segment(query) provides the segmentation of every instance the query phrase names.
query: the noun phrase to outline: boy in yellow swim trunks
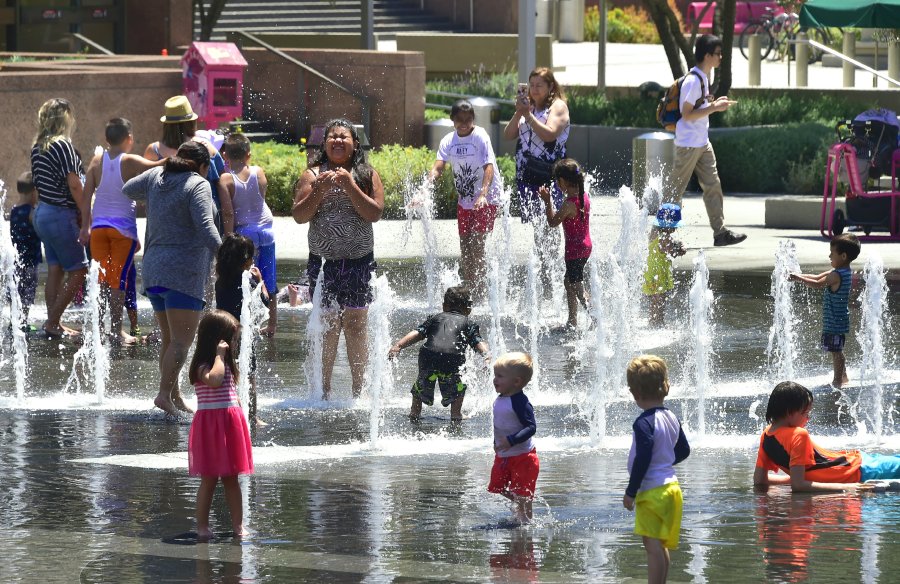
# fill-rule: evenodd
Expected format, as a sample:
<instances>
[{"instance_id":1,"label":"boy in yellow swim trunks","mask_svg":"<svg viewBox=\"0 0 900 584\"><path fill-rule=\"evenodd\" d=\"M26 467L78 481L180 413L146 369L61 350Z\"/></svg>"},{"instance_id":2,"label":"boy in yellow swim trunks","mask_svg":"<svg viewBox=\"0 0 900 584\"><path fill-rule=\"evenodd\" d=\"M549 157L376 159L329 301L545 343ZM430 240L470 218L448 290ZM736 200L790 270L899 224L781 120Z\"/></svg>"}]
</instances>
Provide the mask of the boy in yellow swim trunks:
<instances>
[{"instance_id":1,"label":"boy in yellow swim trunks","mask_svg":"<svg viewBox=\"0 0 900 584\"><path fill-rule=\"evenodd\" d=\"M677 417L662 404L669 391L666 363L655 355L642 355L629 362L626 374L628 385L636 403L643 411L633 424L633 440L628 459L629 481L623 500L623 506L630 510L635 509L635 534L642 536L648 560L648 583L653 584L666 582L670 561L669 550L678 547L682 514L682 494L673 466L690 456L690 448Z\"/></svg>"},{"instance_id":2,"label":"boy in yellow swim trunks","mask_svg":"<svg viewBox=\"0 0 900 584\"><path fill-rule=\"evenodd\" d=\"M650 238L647 263L642 290L649 300L649 324L656 327L664 326L665 307L669 291L674 288L674 281L672 273L672 259L686 254L683 245L673 238L674 230L681 226L681 209L677 204L666 203L661 205L650 233Z\"/></svg>"}]
</instances>

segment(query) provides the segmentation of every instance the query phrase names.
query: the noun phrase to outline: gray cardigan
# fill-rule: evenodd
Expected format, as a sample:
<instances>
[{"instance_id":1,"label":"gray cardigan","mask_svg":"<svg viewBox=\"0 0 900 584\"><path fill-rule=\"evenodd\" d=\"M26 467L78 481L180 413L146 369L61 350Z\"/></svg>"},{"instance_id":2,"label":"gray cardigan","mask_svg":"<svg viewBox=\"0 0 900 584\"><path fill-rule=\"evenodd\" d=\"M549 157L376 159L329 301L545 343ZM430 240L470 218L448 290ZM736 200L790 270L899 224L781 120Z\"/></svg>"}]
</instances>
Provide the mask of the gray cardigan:
<instances>
[{"instance_id":1,"label":"gray cardigan","mask_svg":"<svg viewBox=\"0 0 900 584\"><path fill-rule=\"evenodd\" d=\"M147 215L144 257L142 267L142 291L145 295L148 288L163 287L177 291L197 299L203 299L206 285L209 280L214 259L221 240L214 221L214 206L210 184L207 180L192 172L165 173L163 167L156 167L128 181L123 187L123 193L131 199L146 201Z\"/></svg>"}]
</instances>

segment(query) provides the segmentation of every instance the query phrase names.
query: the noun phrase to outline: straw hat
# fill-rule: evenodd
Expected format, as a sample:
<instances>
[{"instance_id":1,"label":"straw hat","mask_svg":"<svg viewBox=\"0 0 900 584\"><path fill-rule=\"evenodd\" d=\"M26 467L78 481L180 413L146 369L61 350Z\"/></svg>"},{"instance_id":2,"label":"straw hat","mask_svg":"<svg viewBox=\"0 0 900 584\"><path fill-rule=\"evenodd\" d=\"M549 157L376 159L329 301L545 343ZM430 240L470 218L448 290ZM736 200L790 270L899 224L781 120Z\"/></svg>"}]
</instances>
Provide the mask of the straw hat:
<instances>
[{"instance_id":1,"label":"straw hat","mask_svg":"<svg viewBox=\"0 0 900 584\"><path fill-rule=\"evenodd\" d=\"M180 123L182 122L195 120L199 117L193 111L188 98L182 95L178 95L168 99L165 104L165 115L159 119L164 123Z\"/></svg>"}]
</instances>

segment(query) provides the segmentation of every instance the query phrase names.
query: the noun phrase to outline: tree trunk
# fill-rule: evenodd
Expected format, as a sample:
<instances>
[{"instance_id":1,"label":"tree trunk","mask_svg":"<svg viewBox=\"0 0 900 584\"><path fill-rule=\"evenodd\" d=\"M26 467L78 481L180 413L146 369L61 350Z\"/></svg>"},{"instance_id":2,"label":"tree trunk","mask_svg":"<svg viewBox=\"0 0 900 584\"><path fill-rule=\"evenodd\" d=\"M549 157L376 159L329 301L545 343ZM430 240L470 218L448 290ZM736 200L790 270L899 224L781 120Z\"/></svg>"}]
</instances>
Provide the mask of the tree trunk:
<instances>
[{"instance_id":1,"label":"tree trunk","mask_svg":"<svg viewBox=\"0 0 900 584\"><path fill-rule=\"evenodd\" d=\"M686 72L682 63L681 59L683 56L689 68L694 65L693 53L680 28L678 20L666 0L643 0L653 21L661 40L674 78L682 77Z\"/></svg>"},{"instance_id":2,"label":"tree trunk","mask_svg":"<svg viewBox=\"0 0 900 584\"><path fill-rule=\"evenodd\" d=\"M716 78L714 86L711 90L717 97L726 95L730 89L732 84L733 45L734 39L734 28L736 16L736 0L722 0L722 24L723 32L722 36L723 50L723 57Z\"/></svg>"},{"instance_id":3,"label":"tree trunk","mask_svg":"<svg viewBox=\"0 0 900 584\"><path fill-rule=\"evenodd\" d=\"M225 6L227 0L211 0L208 7L205 6L203 0L193 0L193 4L197 7L197 11L200 21L200 41L209 41L214 28Z\"/></svg>"}]
</instances>

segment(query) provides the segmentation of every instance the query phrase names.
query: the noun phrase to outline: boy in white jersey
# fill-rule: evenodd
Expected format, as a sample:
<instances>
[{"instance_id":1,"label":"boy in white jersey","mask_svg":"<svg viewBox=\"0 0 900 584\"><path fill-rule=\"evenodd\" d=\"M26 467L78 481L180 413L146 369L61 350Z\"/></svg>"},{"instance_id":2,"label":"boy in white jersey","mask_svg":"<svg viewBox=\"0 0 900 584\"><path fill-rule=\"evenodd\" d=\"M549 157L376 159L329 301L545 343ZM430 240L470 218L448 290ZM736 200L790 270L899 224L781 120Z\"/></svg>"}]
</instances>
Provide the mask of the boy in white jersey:
<instances>
[{"instance_id":1,"label":"boy in white jersey","mask_svg":"<svg viewBox=\"0 0 900 584\"><path fill-rule=\"evenodd\" d=\"M669 389L666 363L655 355L642 355L632 360L627 367L627 382L636 404L644 411L633 423L633 440L628 459L629 481L623 500L624 507L630 510L636 509L635 520L635 533L642 536L648 559L648 583L653 584L666 582L670 561L668 549L677 548L682 516L682 494L673 466L687 458L690 453L690 448L676 416L662 405Z\"/></svg>"},{"instance_id":2,"label":"boy in white jersey","mask_svg":"<svg viewBox=\"0 0 900 584\"><path fill-rule=\"evenodd\" d=\"M84 195L89 200L93 199L90 221L91 226L90 243L91 257L99 262L102 270L99 277L104 295L108 298L110 314L110 336L124 344L134 344L136 339L122 330L122 317L129 271L134 269L134 255L140 248L136 220L136 203L122 194L124 182L165 161L147 161L142 157L130 154L134 144L131 121L123 118L113 118L106 124L105 135L108 146L106 150L93 158L86 173Z\"/></svg>"},{"instance_id":3,"label":"boy in white jersey","mask_svg":"<svg viewBox=\"0 0 900 584\"><path fill-rule=\"evenodd\" d=\"M522 524L528 524L532 518L532 502L539 471L539 461L532 439L536 431L536 422L532 405L522 390L533 376L533 364L531 356L527 353L515 352L501 355L494 364L494 386L498 396L493 405L494 445L495 456L488 491L502 495L515 503L517 520Z\"/></svg>"},{"instance_id":4,"label":"boy in white jersey","mask_svg":"<svg viewBox=\"0 0 900 584\"><path fill-rule=\"evenodd\" d=\"M275 245L272 213L265 200L267 180L264 170L258 166L248 165L251 155L251 145L249 139L241 133L231 133L227 137L220 151L228 164L229 172L221 174L220 185L224 188L233 204L235 232L252 240L256 251L254 262L261 274L267 290L277 291ZM269 320L263 332L268 337L275 335L277 320L277 302L270 302L269 307Z\"/></svg>"}]
</instances>

